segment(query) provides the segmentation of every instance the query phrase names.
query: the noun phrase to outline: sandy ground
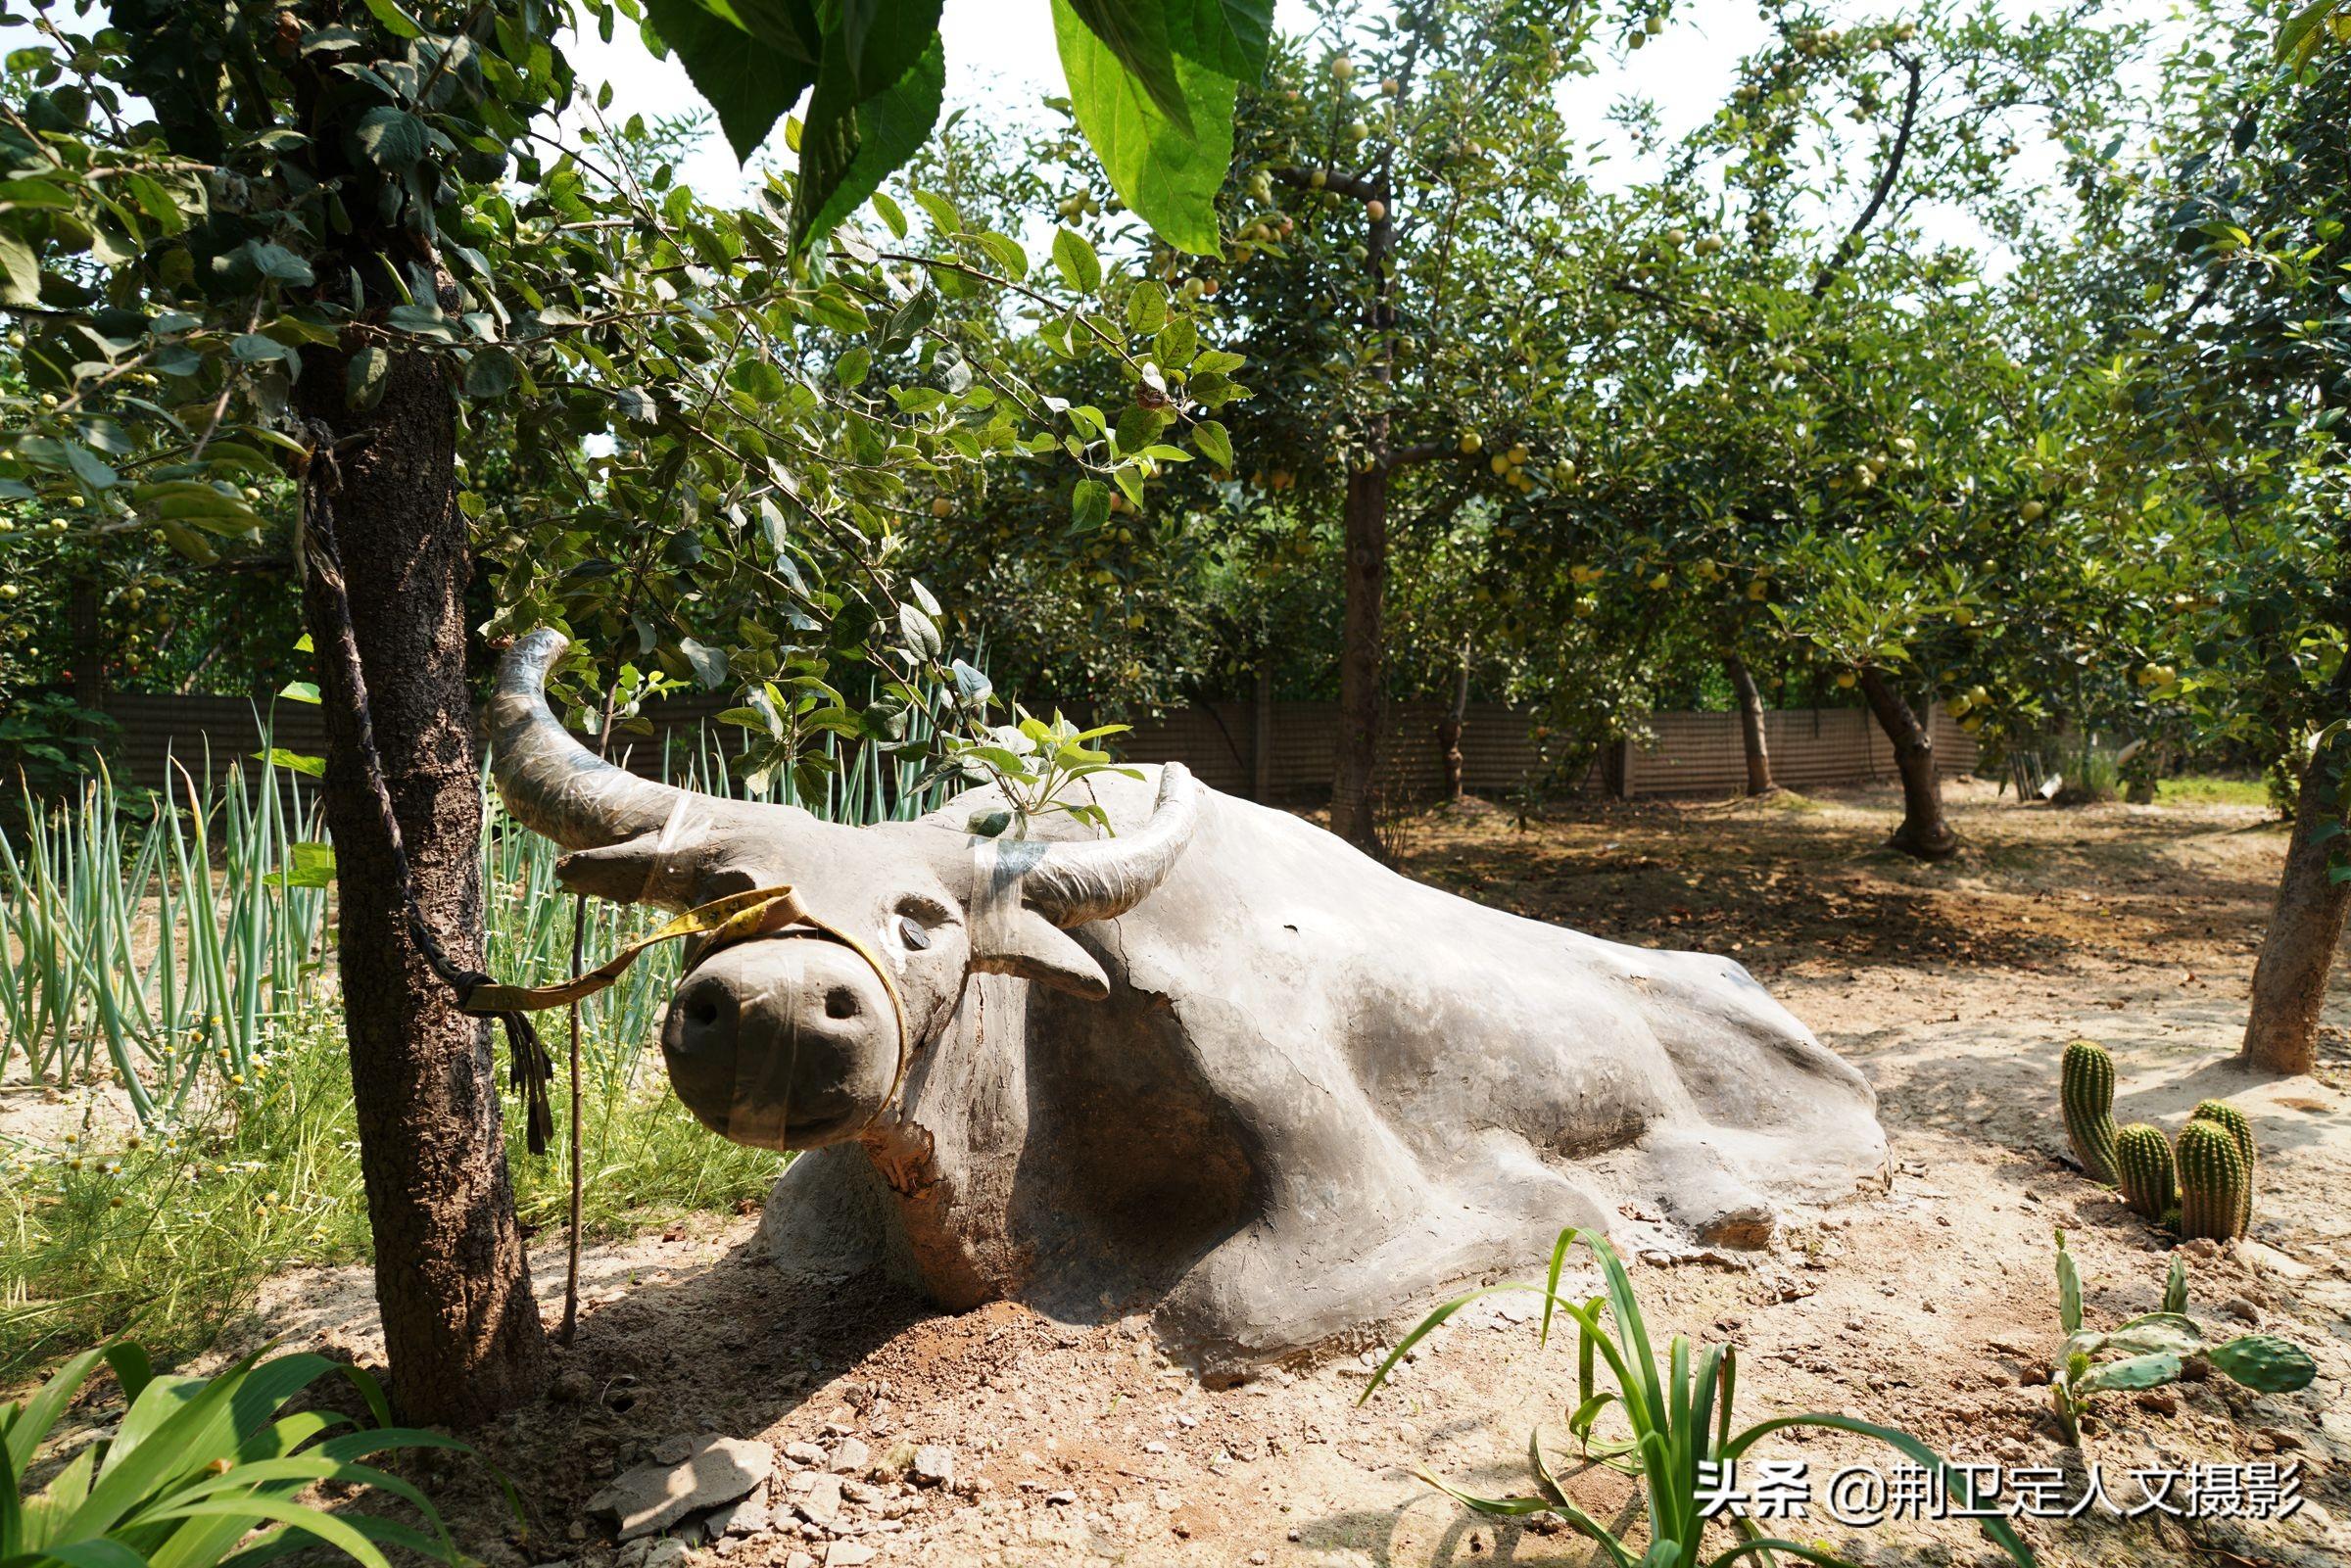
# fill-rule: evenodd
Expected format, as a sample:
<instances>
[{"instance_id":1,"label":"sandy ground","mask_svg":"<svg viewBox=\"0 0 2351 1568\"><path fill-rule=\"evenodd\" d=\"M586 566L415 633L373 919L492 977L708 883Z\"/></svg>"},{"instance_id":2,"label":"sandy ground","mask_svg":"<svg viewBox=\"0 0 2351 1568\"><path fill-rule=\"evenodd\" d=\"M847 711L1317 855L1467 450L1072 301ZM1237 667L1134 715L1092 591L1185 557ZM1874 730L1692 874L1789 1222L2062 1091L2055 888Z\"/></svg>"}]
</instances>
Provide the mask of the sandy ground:
<instances>
[{"instance_id":1,"label":"sandy ground","mask_svg":"<svg viewBox=\"0 0 2351 1568\"><path fill-rule=\"evenodd\" d=\"M1791 1212L1767 1255L1634 1268L1654 1328L1737 1344L1742 1421L1815 1408L1907 1427L1961 1460L2062 1470L2069 1504L2092 1460L2118 1505L2144 1502L2135 1468L2299 1463L2302 1507L2285 1522L2087 1516L2023 1525L2047 1563L2338 1563L2351 1559L2350 1409L2351 1232L2351 1054L2334 1033L2317 1078L2252 1081L2231 1067L2247 979L2283 839L2249 808L2029 808L1954 787L1966 855L1931 869L1879 852L1891 800L1576 808L1522 832L1507 813L1474 806L1418 820L1404 833L1408 870L1483 900L1624 940L1732 952L1876 1083L1898 1168L1888 1195L1828 1212ZM1524 1492L1528 1434L1540 1424L1571 1497L1628 1529L1638 1497L1620 1476L1576 1465L1559 1423L1575 1397L1572 1344L1539 1349L1526 1301L1494 1297L1438 1331L1396 1383L1358 1407L1367 1367L1350 1355L1212 1392L1162 1360L1139 1319L1065 1326L1008 1305L948 1318L870 1278L788 1291L765 1264L746 1216L593 1252L582 1329L550 1400L482 1435L532 1512L520 1531L467 1463L433 1472L470 1548L494 1564L639 1568L645 1544L616 1549L581 1505L606 1480L681 1433L816 1446L850 1478L831 1527L791 1522L814 1470L780 1456L773 1530L691 1545L696 1562L740 1564L1291 1564L1334 1568L1601 1562L1578 1537L1472 1516L1415 1476L1419 1464L1473 1494ZM2161 1238L2066 1164L2053 1096L2058 1048L2078 1033L2105 1041L2119 1061L2119 1117L2176 1124L2198 1098L2227 1095L2251 1115L2263 1152L2254 1243L2189 1249L2194 1312L2217 1324L2285 1333L2319 1356L2320 1381L2294 1396L2256 1397L2218 1379L2108 1399L2086 1450L2060 1445L2042 1385L2057 1343L2051 1230L2068 1231L2098 1321L2155 1307L2167 1260ZM365 1278L345 1270L275 1281L252 1330L374 1358ZM1813 1518L1771 1527L1879 1564L2000 1561L1963 1522L1838 1526L1815 1497ZM1778 1439L1763 1453L1809 1462L1817 1486L1844 1463L1894 1457L1839 1436ZM953 1484L917 1488L896 1472L913 1443L952 1449ZM561 1264L551 1249L537 1270L552 1296Z\"/></svg>"}]
</instances>

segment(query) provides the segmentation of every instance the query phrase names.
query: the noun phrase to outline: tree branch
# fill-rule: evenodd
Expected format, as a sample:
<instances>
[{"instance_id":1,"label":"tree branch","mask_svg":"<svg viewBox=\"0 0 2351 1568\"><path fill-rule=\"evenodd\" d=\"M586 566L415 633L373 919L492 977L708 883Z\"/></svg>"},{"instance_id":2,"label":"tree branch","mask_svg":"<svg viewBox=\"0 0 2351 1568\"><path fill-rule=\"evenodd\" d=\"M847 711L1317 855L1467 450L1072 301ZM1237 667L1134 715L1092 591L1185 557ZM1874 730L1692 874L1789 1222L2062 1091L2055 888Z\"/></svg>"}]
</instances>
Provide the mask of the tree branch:
<instances>
[{"instance_id":1,"label":"tree branch","mask_svg":"<svg viewBox=\"0 0 2351 1568\"><path fill-rule=\"evenodd\" d=\"M1458 445L1438 442L1426 442L1398 449L1388 453L1387 466L1391 469L1461 455Z\"/></svg>"},{"instance_id":2,"label":"tree branch","mask_svg":"<svg viewBox=\"0 0 2351 1568\"><path fill-rule=\"evenodd\" d=\"M1901 116L1893 147L1868 203L1816 277L1810 292L1814 300L1823 297L1839 273L1857 256L1864 234L1879 214L1894 188L1908 149L1922 93L1923 77L1922 62L1915 58L1902 62L1908 76Z\"/></svg>"},{"instance_id":3,"label":"tree branch","mask_svg":"<svg viewBox=\"0 0 2351 1568\"><path fill-rule=\"evenodd\" d=\"M1268 170L1272 178L1301 189L1319 189L1366 203L1375 200L1385 200L1383 185L1366 176L1343 174L1326 170L1312 170L1295 166L1280 166ZM1314 175L1319 172L1324 175L1323 184L1319 187L1314 184Z\"/></svg>"}]
</instances>

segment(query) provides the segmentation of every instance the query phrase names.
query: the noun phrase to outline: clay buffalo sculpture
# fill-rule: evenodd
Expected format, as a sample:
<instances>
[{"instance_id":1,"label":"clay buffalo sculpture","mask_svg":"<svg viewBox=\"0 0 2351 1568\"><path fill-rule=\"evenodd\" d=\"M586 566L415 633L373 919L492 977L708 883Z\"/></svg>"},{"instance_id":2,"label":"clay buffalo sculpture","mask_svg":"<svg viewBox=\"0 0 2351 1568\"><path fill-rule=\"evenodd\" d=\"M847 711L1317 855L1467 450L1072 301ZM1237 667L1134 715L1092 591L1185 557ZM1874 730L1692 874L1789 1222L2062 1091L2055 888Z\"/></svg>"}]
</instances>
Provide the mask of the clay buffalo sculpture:
<instances>
[{"instance_id":1,"label":"clay buffalo sculpture","mask_svg":"<svg viewBox=\"0 0 2351 1568\"><path fill-rule=\"evenodd\" d=\"M1540 1260L1564 1223L1606 1229L1625 1202L1714 1245L1760 1246L1774 1227L1773 1198L1830 1202L1882 1178L1888 1157L1870 1087L1730 960L1616 944L1488 908L1405 879L1302 819L1206 789L1176 763L1096 781L1115 837L1066 823L1035 840L973 837L965 826L995 794L973 790L920 821L846 829L795 808L720 799L642 780L593 757L551 715L541 688L564 639L542 630L504 655L490 714L496 779L510 814L563 845L562 881L590 895L681 908L778 883L796 890L794 924L690 960L661 1035L678 1096L713 1131L747 1144L801 1151L768 1204L765 1234L781 1266L830 1275L881 1265L956 1309L1006 1297L1080 1319L1150 1306L1160 1336L1211 1374L1234 1374L1391 1318L1454 1284Z\"/></svg>"}]
</instances>

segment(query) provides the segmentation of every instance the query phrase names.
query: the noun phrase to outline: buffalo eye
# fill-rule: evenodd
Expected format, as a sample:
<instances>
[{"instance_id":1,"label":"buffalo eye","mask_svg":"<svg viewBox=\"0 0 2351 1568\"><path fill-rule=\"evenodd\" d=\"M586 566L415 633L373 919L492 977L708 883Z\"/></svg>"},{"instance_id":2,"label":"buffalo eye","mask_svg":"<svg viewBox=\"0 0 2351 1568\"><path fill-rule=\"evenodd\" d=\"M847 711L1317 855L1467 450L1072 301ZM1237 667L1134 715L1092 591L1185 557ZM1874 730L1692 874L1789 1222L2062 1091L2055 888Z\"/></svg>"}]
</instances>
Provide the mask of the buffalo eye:
<instances>
[{"instance_id":1,"label":"buffalo eye","mask_svg":"<svg viewBox=\"0 0 2351 1568\"><path fill-rule=\"evenodd\" d=\"M897 932L902 945L910 951L926 951L933 943L927 929L918 922L910 917L900 916L897 920Z\"/></svg>"}]
</instances>

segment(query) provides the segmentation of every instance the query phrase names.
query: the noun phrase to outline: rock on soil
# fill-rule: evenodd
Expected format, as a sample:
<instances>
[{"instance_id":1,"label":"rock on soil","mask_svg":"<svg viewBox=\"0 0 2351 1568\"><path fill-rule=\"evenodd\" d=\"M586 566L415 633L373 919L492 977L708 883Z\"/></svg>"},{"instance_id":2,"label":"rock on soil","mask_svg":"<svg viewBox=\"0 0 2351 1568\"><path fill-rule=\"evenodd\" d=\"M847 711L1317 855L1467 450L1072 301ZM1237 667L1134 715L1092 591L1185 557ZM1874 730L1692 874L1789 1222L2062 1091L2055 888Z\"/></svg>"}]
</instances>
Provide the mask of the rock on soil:
<instances>
[{"instance_id":1,"label":"rock on soil","mask_svg":"<svg viewBox=\"0 0 2351 1568\"><path fill-rule=\"evenodd\" d=\"M768 1480L774 1469L774 1452L766 1443L714 1436L677 1448L657 1444L655 1454L676 1453L673 1462L657 1461L629 1471L587 1501L587 1512L614 1524L619 1540L626 1541L661 1531L692 1514L742 1498Z\"/></svg>"}]
</instances>

